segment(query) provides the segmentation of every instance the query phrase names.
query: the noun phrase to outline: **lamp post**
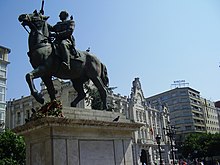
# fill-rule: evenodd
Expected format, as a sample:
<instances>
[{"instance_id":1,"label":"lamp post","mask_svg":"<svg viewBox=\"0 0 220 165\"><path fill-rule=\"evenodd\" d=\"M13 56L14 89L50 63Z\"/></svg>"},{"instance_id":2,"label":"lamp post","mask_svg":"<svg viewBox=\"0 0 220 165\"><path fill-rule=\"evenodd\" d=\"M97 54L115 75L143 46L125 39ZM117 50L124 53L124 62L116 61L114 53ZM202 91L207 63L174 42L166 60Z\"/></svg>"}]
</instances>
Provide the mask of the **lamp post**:
<instances>
[{"instance_id":1,"label":"lamp post","mask_svg":"<svg viewBox=\"0 0 220 165\"><path fill-rule=\"evenodd\" d=\"M160 142L161 144L161 138L158 134L156 137L156 141L158 146L160 161L160 165L164 164L163 163L162 161L161 150Z\"/></svg>"},{"instance_id":2,"label":"lamp post","mask_svg":"<svg viewBox=\"0 0 220 165\"><path fill-rule=\"evenodd\" d=\"M166 136L168 136L170 141L171 147L171 155L172 153L173 164L175 165L175 156L174 151L173 140L175 132L175 127L173 126L168 125L166 128L164 128L167 132Z\"/></svg>"}]
</instances>

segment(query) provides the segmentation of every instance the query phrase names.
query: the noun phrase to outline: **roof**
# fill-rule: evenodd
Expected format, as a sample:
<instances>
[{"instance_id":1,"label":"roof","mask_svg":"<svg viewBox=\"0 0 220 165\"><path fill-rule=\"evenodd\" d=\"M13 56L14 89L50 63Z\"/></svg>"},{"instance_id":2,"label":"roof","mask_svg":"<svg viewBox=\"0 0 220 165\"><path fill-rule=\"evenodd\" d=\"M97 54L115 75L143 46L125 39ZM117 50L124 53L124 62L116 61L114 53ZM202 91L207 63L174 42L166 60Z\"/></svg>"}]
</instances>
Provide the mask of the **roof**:
<instances>
[{"instance_id":1,"label":"roof","mask_svg":"<svg viewBox=\"0 0 220 165\"><path fill-rule=\"evenodd\" d=\"M6 49L8 52L9 54L11 51L11 49L5 47L0 45L1 50L2 49Z\"/></svg>"},{"instance_id":2,"label":"roof","mask_svg":"<svg viewBox=\"0 0 220 165\"><path fill-rule=\"evenodd\" d=\"M173 92L171 91L182 90L190 90L195 92L199 94L200 94L200 92L190 87L179 87L181 88L178 87L170 90L168 90L164 92L162 92L158 94L151 96L145 99L150 99L156 97L169 93Z\"/></svg>"}]
</instances>

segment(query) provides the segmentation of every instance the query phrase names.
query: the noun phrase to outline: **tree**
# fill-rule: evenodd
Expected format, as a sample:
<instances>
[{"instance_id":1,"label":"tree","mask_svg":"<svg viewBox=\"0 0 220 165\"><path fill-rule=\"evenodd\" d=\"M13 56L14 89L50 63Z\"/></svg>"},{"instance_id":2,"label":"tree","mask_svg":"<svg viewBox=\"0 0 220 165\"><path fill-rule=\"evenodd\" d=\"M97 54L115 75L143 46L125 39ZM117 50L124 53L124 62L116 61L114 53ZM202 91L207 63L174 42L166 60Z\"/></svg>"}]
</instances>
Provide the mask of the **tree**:
<instances>
[{"instance_id":1,"label":"tree","mask_svg":"<svg viewBox=\"0 0 220 165\"><path fill-rule=\"evenodd\" d=\"M220 134L218 133L214 134L206 133L192 133L194 134L189 134L186 138L181 148L182 154L184 157L188 157L189 155L193 158L201 158L210 157L218 155L220 155L219 146L220 148Z\"/></svg>"},{"instance_id":2,"label":"tree","mask_svg":"<svg viewBox=\"0 0 220 165\"><path fill-rule=\"evenodd\" d=\"M87 97L85 99L88 104L91 104L92 109L94 109L98 110L102 109L103 104L99 93L97 88L94 86L90 86L88 81L87 83L85 83L84 87L86 91ZM114 105L113 104L112 102L108 104L108 109L106 110L110 111L112 110ZM109 86L108 91L111 91L112 93L113 90L117 88L118 87L110 87Z\"/></svg>"},{"instance_id":3,"label":"tree","mask_svg":"<svg viewBox=\"0 0 220 165\"><path fill-rule=\"evenodd\" d=\"M100 109L98 110L102 109L102 103L100 95L97 88L96 87L92 87L92 88L87 84L86 83L84 87L86 90L86 92L88 96L85 98L87 103L89 104L90 102L91 104L92 109L96 109L96 110Z\"/></svg>"},{"instance_id":4,"label":"tree","mask_svg":"<svg viewBox=\"0 0 220 165\"><path fill-rule=\"evenodd\" d=\"M25 145L24 140L22 136L17 135L8 129L6 129L5 132L1 133L0 136L0 165L21 165L25 164Z\"/></svg>"},{"instance_id":5,"label":"tree","mask_svg":"<svg viewBox=\"0 0 220 165\"><path fill-rule=\"evenodd\" d=\"M217 133L212 135L212 139L210 141L209 145L208 152L210 156L219 156L220 154L220 148L219 150L220 146L220 133Z\"/></svg>"},{"instance_id":6,"label":"tree","mask_svg":"<svg viewBox=\"0 0 220 165\"><path fill-rule=\"evenodd\" d=\"M184 143L183 142L183 146L181 148L182 154L184 157L188 157L189 155L194 156L197 151L198 153L199 146L197 142L198 142L198 134L191 134L187 136Z\"/></svg>"}]
</instances>

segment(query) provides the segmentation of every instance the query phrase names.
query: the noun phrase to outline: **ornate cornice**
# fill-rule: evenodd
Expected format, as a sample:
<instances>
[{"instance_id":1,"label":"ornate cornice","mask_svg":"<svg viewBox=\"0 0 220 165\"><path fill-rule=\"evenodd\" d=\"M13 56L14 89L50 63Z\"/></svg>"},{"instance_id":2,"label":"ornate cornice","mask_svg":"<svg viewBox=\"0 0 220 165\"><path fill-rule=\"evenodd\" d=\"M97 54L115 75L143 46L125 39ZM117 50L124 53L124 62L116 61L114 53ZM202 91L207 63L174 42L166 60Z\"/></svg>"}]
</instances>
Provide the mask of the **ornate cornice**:
<instances>
[{"instance_id":1,"label":"ornate cornice","mask_svg":"<svg viewBox=\"0 0 220 165\"><path fill-rule=\"evenodd\" d=\"M96 120L78 119L63 118L53 117L46 117L31 121L21 126L19 126L13 129L14 132L17 133L25 132L31 129L36 129L44 127L52 126L56 126L75 127L89 127L98 129L102 128L107 129L113 129L115 128L123 130L134 131L140 128L144 124L129 122L113 122Z\"/></svg>"}]
</instances>

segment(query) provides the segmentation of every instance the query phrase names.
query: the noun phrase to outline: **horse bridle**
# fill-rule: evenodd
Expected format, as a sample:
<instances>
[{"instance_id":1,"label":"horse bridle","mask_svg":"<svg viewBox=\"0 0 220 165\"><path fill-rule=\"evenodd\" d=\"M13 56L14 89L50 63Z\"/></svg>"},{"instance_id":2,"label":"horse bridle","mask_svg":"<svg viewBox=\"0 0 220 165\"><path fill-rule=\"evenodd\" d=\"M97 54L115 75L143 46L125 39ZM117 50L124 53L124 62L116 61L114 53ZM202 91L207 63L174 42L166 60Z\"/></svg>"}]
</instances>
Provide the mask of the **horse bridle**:
<instances>
[{"instance_id":1,"label":"horse bridle","mask_svg":"<svg viewBox=\"0 0 220 165\"><path fill-rule=\"evenodd\" d=\"M27 13L26 16L28 20L26 21L30 23L33 28L34 26L34 28L37 32L39 34L48 39L51 39L49 37L44 35L42 32L38 31L38 30L35 24L33 23L32 22L29 15ZM29 35L30 33L26 27L26 26L23 21L21 24L25 30L25 32L26 30Z\"/></svg>"}]
</instances>

